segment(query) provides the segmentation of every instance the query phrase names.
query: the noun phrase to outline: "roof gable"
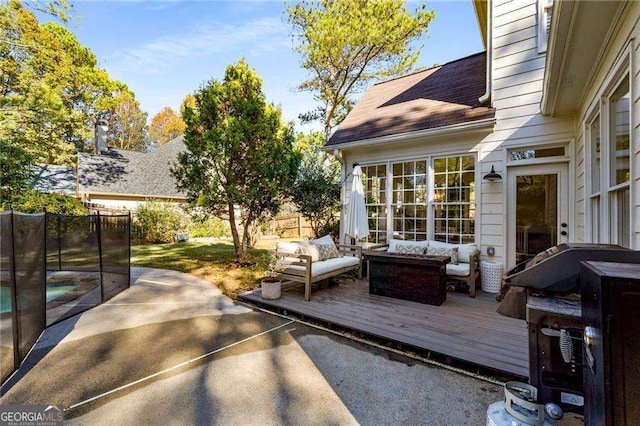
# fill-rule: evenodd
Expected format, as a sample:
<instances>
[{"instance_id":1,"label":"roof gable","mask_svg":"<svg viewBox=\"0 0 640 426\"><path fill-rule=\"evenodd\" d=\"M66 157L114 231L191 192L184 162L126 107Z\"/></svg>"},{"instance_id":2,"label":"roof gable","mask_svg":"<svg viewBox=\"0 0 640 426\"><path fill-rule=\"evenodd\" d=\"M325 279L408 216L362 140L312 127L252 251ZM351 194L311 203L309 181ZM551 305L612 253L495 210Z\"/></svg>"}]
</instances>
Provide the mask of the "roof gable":
<instances>
[{"instance_id":1,"label":"roof gable","mask_svg":"<svg viewBox=\"0 0 640 426\"><path fill-rule=\"evenodd\" d=\"M328 146L334 146L346 143L436 128L491 118L495 116L495 109L480 104L478 100L486 91L486 54L483 52L436 67L392 80L376 84L368 89L326 144Z\"/></svg>"}]
</instances>

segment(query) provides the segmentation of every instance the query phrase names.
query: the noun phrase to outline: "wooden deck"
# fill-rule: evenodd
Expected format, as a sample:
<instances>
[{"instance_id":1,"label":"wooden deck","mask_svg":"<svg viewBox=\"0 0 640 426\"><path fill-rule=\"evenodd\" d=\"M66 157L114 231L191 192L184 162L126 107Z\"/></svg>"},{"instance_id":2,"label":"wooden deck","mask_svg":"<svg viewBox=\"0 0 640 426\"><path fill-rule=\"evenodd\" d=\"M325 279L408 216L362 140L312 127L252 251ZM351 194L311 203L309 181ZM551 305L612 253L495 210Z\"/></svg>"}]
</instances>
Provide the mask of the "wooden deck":
<instances>
[{"instance_id":1,"label":"wooden deck","mask_svg":"<svg viewBox=\"0 0 640 426\"><path fill-rule=\"evenodd\" d=\"M469 363L517 376L528 377L528 351L527 326L525 321L504 317L495 312L497 305L493 295L479 291L476 298L457 293L448 293L446 301L440 307L369 294L367 278L359 281L346 280L337 285L325 286L312 292L311 301L304 301L302 288L298 286L283 289L282 296L279 300L263 300L258 290L242 294L240 298L267 308L283 310L334 325L454 358Z\"/></svg>"}]
</instances>

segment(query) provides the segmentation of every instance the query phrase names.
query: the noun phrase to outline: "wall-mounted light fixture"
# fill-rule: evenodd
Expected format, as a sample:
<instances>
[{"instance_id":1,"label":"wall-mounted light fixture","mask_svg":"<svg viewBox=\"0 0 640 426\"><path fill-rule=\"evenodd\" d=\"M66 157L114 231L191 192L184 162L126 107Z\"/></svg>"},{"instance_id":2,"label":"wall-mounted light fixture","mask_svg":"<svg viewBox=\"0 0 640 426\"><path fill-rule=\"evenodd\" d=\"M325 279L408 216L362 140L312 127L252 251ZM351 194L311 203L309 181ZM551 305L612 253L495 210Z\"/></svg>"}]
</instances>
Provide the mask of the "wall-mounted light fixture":
<instances>
[{"instance_id":1,"label":"wall-mounted light fixture","mask_svg":"<svg viewBox=\"0 0 640 426\"><path fill-rule=\"evenodd\" d=\"M500 174L496 173L493 165L492 165L490 173L486 174L483 178L485 180L492 182L498 181L502 179L502 177Z\"/></svg>"}]
</instances>

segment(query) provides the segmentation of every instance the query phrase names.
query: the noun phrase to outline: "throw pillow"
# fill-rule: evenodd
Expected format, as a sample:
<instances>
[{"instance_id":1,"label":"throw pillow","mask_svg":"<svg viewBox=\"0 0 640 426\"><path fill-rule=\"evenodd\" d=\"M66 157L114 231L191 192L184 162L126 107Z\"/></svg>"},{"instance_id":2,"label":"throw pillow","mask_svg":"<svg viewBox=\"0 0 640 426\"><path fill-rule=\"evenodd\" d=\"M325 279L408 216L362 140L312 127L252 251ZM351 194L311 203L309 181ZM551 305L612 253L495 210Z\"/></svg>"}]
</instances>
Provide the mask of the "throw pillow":
<instances>
[{"instance_id":1,"label":"throw pillow","mask_svg":"<svg viewBox=\"0 0 640 426\"><path fill-rule=\"evenodd\" d=\"M320 260L324 260L341 257L339 252L333 243L331 244L314 244L318 249L320 253Z\"/></svg>"},{"instance_id":2,"label":"throw pillow","mask_svg":"<svg viewBox=\"0 0 640 426\"><path fill-rule=\"evenodd\" d=\"M301 249L302 243L290 242L277 242L276 245L276 250L280 252L296 254L301 254Z\"/></svg>"},{"instance_id":3,"label":"throw pillow","mask_svg":"<svg viewBox=\"0 0 640 426\"><path fill-rule=\"evenodd\" d=\"M427 255L438 256L447 256L451 258L451 264L458 264L458 248L451 248L431 247L427 247Z\"/></svg>"},{"instance_id":4,"label":"throw pillow","mask_svg":"<svg viewBox=\"0 0 640 426\"><path fill-rule=\"evenodd\" d=\"M422 247L415 245L397 245L396 247L396 251L397 253L406 254L421 254L421 255L425 253L425 251L424 247Z\"/></svg>"},{"instance_id":5,"label":"throw pillow","mask_svg":"<svg viewBox=\"0 0 640 426\"><path fill-rule=\"evenodd\" d=\"M323 260L320 252L317 246L306 241L304 241L301 245L301 250L300 254L308 255L311 256L311 260L312 262L316 262L322 260Z\"/></svg>"}]
</instances>

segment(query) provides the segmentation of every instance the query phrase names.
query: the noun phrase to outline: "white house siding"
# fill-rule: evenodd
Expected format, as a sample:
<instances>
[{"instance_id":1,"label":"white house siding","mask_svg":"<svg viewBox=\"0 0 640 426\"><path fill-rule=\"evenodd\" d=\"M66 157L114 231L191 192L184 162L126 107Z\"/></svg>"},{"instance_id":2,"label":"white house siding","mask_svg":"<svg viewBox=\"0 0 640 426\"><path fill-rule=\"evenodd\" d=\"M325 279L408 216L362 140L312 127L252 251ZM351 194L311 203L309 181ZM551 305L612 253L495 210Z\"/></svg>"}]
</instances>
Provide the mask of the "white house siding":
<instances>
[{"instance_id":1,"label":"white house siding","mask_svg":"<svg viewBox=\"0 0 640 426\"><path fill-rule=\"evenodd\" d=\"M629 46L631 56L630 60L631 74L631 157L631 228L632 232L631 241L631 248L640 249L640 25L639 21L640 13L640 2L630 2L616 31L608 46L607 51L600 63L593 65L598 72L585 89L585 94L579 107L576 122L576 162L578 166L576 170L577 183L582 186L578 192L578 220L585 224L584 228L585 236L589 233L589 216L585 210L589 209L588 192L590 183L585 173L587 157L586 152L589 148L586 144L585 123L594 109L611 79L617 63ZM590 236L586 236L585 241L591 241Z\"/></svg>"},{"instance_id":2,"label":"white house siding","mask_svg":"<svg viewBox=\"0 0 640 426\"><path fill-rule=\"evenodd\" d=\"M492 3L493 25L492 38L492 103L496 110L496 123L494 131L483 140L479 147L481 176L488 173L492 166L504 177L501 183L482 182L480 241L484 259L507 262L507 234L507 149L514 147L523 147L545 143L571 142L574 136L574 117L546 117L540 114L545 62L545 53L538 53L537 30L537 0L497 0ZM490 259L485 256L488 245L495 247L496 256Z\"/></svg>"}]
</instances>

